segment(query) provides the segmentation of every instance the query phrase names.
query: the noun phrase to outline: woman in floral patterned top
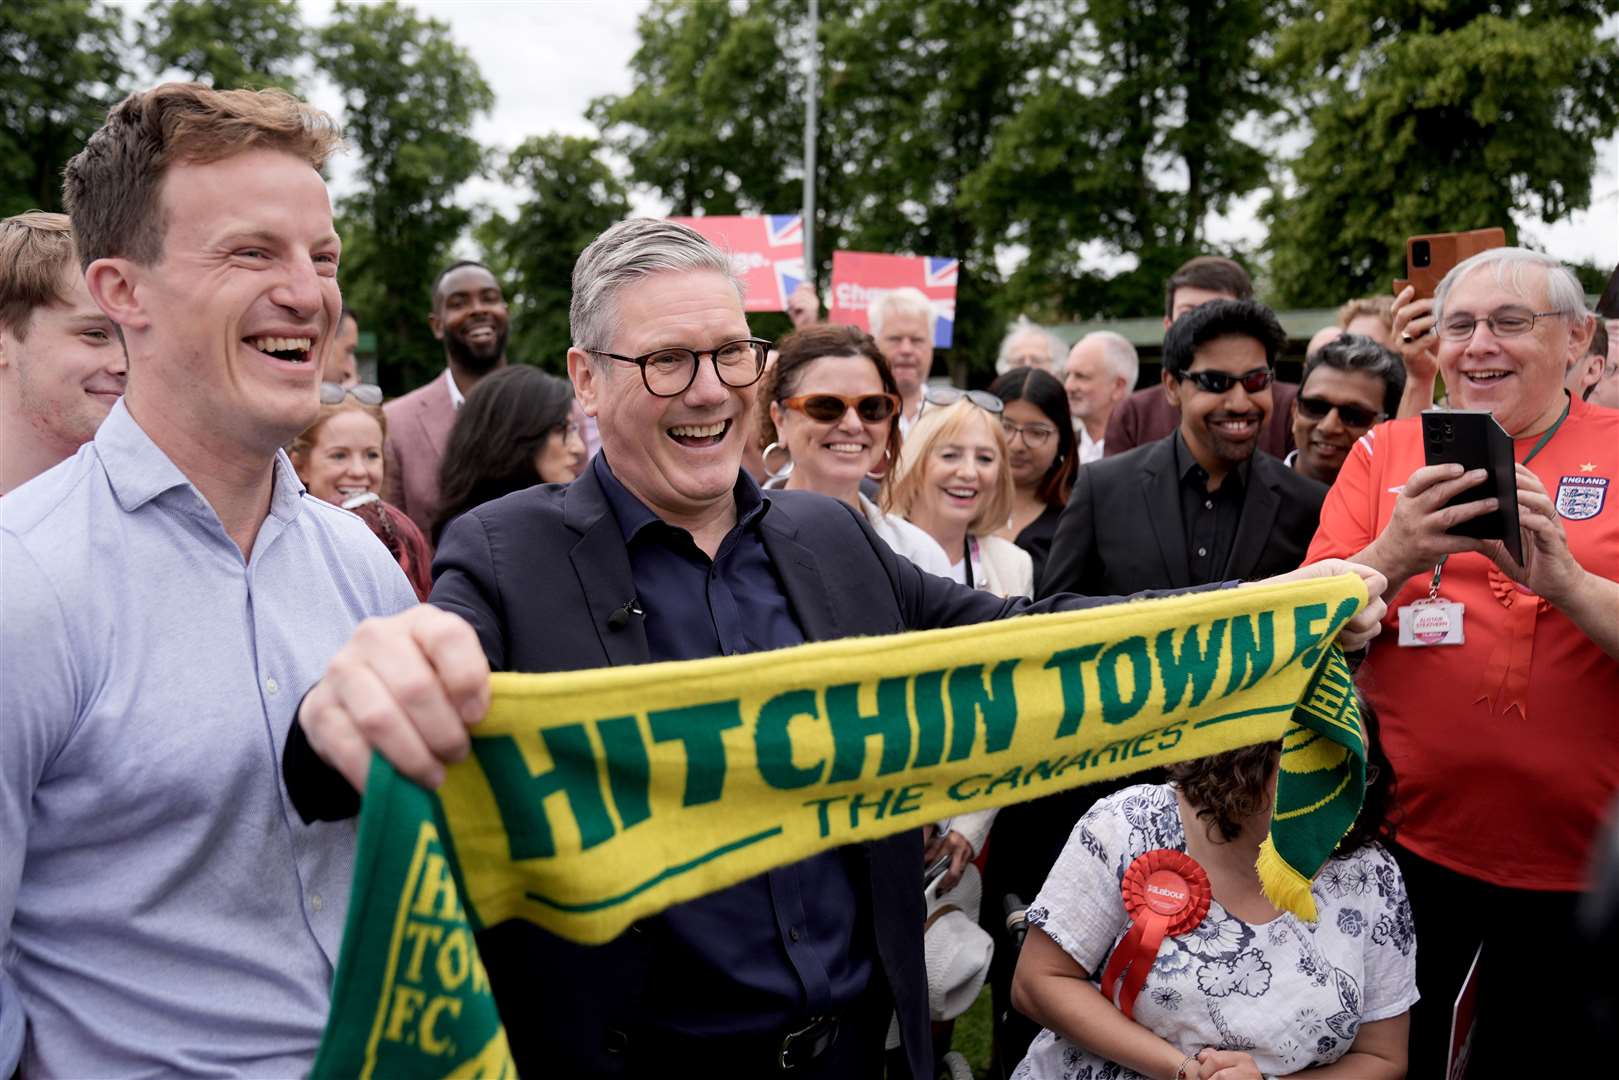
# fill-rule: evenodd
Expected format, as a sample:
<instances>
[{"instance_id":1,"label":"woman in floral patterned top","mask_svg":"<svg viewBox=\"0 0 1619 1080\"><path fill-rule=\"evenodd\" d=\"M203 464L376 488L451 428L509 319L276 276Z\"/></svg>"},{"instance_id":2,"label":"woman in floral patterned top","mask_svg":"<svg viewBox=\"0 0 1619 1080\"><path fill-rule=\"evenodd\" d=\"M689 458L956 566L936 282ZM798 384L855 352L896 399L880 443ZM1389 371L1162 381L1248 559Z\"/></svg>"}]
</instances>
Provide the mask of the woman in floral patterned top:
<instances>
[{"instance_id":1,"label":"woman in floral patterned top","mask_svg":"<svg viewBox=\"0 0 1619 1080\"><path fill-rule=\"evenodd\" d=\"M1270 743L1174 766L1171 785L1130 787L1097 803L1079 822L1028 915L1031 929L1020 957L1012 994L1015 1007L1045 1027L1014 1074L1014 1080L1258 1079L1294 1075L1395 1080L1405 1075L1410 1006L1416 1001L1414 931L1402 879L1393 859L1378 842L1393 776L1374 744L1368 792L1360 820L1313 883L1319 919L1313 925L1272 907L1261 890L1254 862L1268 827L1280 746ZM1214 899L1202 924L1187 934L1165 940L1129 1019L1100 993L1095 977L1130 924L1120 896L1124 871L1137 856L1161 847L1186 852L1208 872Z\"/></svg>"}]
</instances>

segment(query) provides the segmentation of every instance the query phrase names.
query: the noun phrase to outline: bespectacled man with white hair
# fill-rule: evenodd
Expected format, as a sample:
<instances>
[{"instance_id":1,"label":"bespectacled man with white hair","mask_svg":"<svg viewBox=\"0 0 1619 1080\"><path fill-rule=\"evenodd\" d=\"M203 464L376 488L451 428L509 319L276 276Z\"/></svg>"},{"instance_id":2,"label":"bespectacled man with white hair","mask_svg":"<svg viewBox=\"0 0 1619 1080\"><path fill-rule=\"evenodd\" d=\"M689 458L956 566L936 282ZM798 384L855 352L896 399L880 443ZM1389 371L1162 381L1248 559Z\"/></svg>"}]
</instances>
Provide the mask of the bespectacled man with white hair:
<instances>
[{"instance_id":1,"label":"bespectacled man with white hair","mask_svg":"<svg viewBox=\"0 0 1619 1080\"><path fill-rule=\"evenodd\" d=\"M1398 775L1396 856L1405 877L1420 943L1417 976L1422 999L1412 1013L1411 1076L1443 1073L1453 1001L1482 941L1482 976L1473 1051L1476 1060L1505 1061L1522 1054L1521 1032L1538 1032L1533 1054L1540 1075L1575 1075L1597 1058L1578 1008L1588 962L1572 930L1594 838L1619 788L1619 747L1610 706L1619 696L1619 452L1619 412L1592 407L1563 387L1568 357L1582 353L1593 325L1575 275L1549 256L1518 247L1484 252L1454 267L1436 291L1437 364L1455 408L1490 411L1513 440L1522 566L1497 542L1452 535L1449 528L1495 509L1494 498L1449 506L1453 497L1487 481L1487 470L1426 464L1420 416L1379 425L1359 439L1330 490L1308 558L1349 557L1380 568L1391 584L1388 630L1360 669L1358 684L1381 718L1381 739ZM1542 992L1525 993L1513 970L1529 971Z\"/></svg>"}]
</instances>

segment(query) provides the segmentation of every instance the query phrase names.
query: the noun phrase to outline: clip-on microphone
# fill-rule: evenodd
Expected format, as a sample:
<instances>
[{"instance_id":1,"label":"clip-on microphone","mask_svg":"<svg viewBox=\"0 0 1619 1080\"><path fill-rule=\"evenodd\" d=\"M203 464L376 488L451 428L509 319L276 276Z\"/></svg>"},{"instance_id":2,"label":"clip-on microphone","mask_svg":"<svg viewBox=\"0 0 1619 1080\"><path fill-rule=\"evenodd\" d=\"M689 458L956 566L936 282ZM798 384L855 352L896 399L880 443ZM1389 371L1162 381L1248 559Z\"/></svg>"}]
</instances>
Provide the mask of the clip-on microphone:
<instances>
[{"instance_id":1,"label":"clip-on microphone","mask_svg":"<svg viewBox=\"0 0 1619 1080\"><path fill-rule=\"evenodd\" d=\"M606 626L613 631L623 630L628 624L631 616L643 616L644 612L637 599L633 597L628 601L612 611L606 619Z\"/></svg>"}]
</instances>

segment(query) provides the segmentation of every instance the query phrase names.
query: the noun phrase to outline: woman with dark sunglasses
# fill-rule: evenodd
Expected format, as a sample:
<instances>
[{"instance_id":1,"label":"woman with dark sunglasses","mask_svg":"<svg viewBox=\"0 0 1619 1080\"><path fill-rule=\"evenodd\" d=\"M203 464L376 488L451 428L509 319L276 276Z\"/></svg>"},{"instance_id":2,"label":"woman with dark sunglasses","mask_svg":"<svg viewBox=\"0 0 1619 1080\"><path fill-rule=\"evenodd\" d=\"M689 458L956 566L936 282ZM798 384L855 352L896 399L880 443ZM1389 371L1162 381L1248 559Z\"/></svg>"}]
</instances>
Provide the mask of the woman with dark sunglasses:
<instances>
[{"instance_id":1,"label":"woman with dark sunglasses","mask_svg":"<svg viewBox=\"0 0 1619 1080\"><path fill-rule=\"evenodd\" d=\"M1035 581L1039 580L1056 531L1057 523L1071 491L1078 465L1073 426L1066 393L1061 381L1039 368L1027 367L1006 372L991 384L990 393L1003 400L1002 425L1008 440L1008 460L1013 482L1012 509L1006 525L995 534L1011 540L1031 555Z\"/></svg>"},{"instance_id":2,"label":"woman with dark sunglasses","mask_svg":"<svg viewBox=\"0 0 1619 1080\"><path fill-rule=\"evenodd\" d=\"M346 387L326 381L320 385L320 410L316 419L288 448L290 460L309 495L352 511L362 518L395 557L420 600L425 600L431 587L431 550L420 530L403 511L382 500L386 419L381 406L383 395L378 386L365 384Z\"/></svg>"},{"instance_id":3,"label":"woman with dark sunglasses","mask_svg":"<svg viewBox=\"0 0 1619 1080\"><path fill-rule=\"evenodd\" d=\"M760 443L771 478L766 485L819 492L859 508L877 534L896 552L930 573L946 575L949 567L943 551L926 533L900 518L884 513L861 490L862 480L879 475L878 494L887 484L898 455L901 438L897 422L900 398L895 378L873 339L858 328L834 324L813 324L789 335L778 344L778 359L765 376L760 394Z\"/></svg>"}]
</instances>

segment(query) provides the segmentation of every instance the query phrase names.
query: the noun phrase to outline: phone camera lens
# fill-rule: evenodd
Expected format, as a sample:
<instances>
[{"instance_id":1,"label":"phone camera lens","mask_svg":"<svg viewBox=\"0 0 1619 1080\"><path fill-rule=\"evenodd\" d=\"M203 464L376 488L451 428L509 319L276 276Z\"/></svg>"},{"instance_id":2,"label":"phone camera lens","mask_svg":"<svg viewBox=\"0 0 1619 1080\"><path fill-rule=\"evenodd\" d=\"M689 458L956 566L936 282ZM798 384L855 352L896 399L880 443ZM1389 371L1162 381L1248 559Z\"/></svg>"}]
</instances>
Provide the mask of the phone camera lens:
<instances>
[{"instance_id":1,"label":"phone camera lens","mask_svg":"<svg viewBox=\"0 0 1619 1080\"><path fill-rule=\"evenodd\" d=\"M1411 251L1412 265L1416 267L1426 267L1431 265L1431 247L1429 241L1421 240L1413 242Z\"/></svg>"}]
</instances>

